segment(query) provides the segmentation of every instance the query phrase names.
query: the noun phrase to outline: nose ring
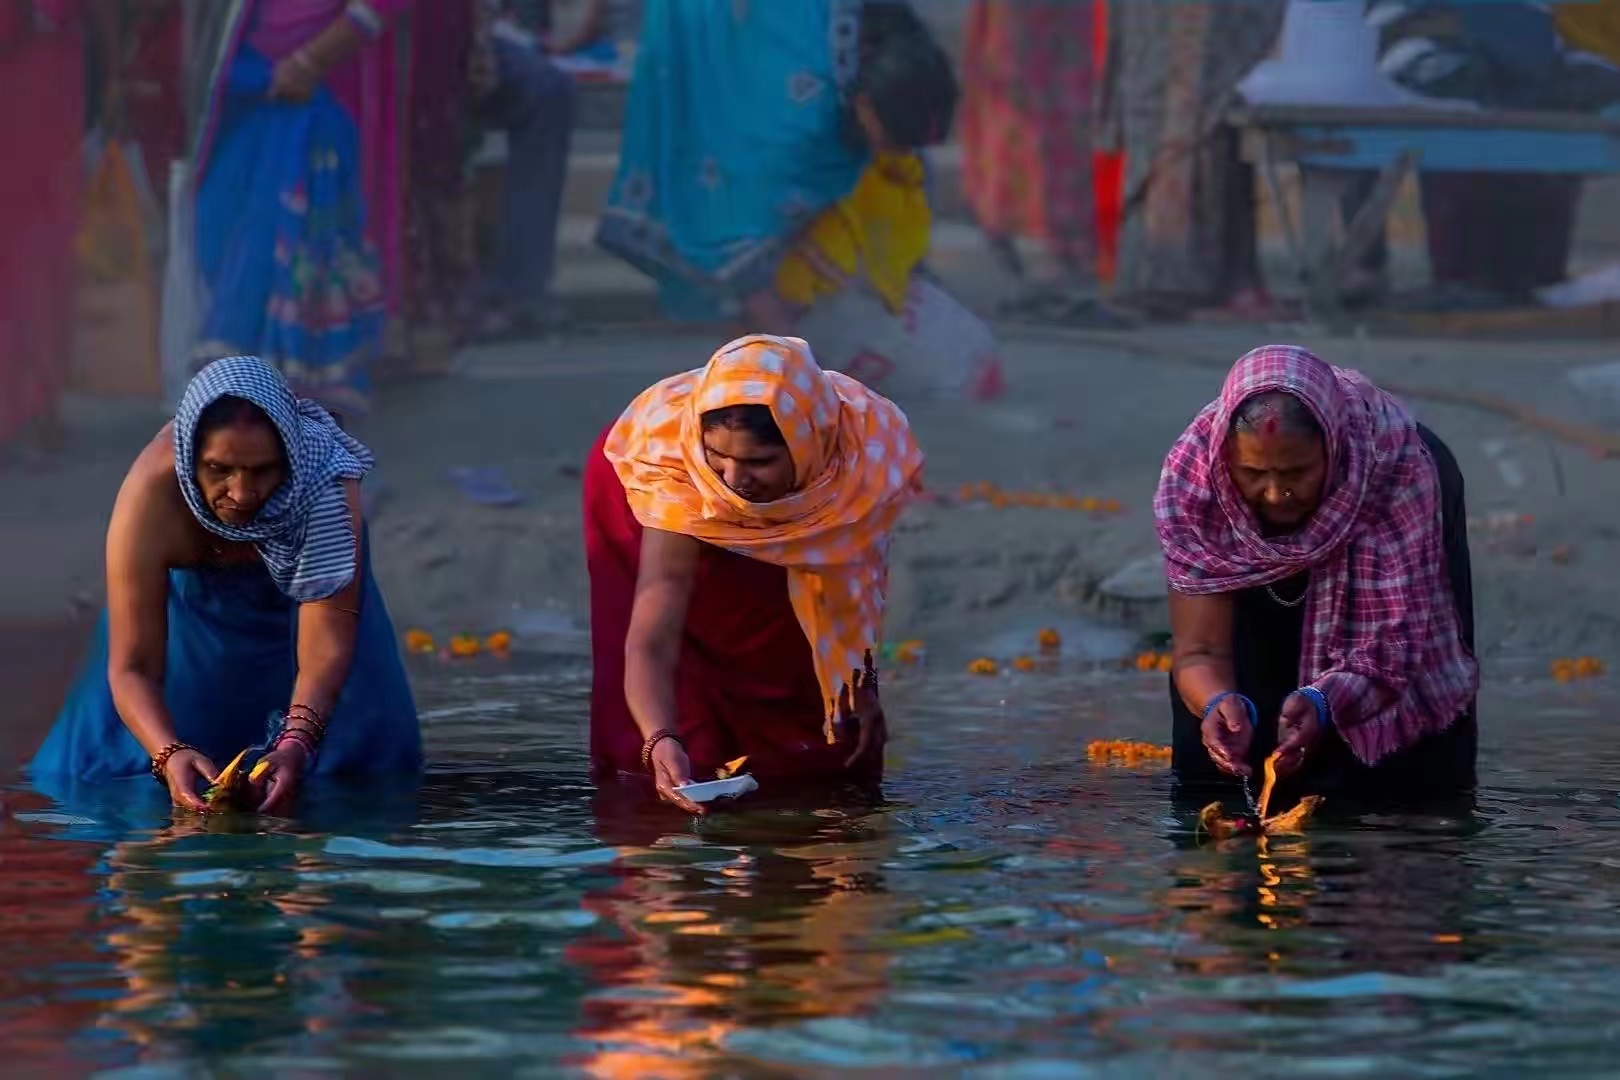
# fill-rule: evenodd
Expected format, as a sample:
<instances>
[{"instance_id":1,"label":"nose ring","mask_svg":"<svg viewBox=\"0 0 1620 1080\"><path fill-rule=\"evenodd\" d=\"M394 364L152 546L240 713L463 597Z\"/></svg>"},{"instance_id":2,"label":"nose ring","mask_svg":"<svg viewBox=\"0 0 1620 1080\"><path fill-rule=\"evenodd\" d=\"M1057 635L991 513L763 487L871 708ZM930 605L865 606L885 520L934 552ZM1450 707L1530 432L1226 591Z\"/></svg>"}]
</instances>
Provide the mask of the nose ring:
<instances>
[{"instance_id":1,"label":"nose ring","mask_svg":"<svg viewBox=\"0 0 1620 1080\"><path fill-rule=\"evenodd\" d=\"M1286 500L1292 500L1294 497L1294 493L1292 489L1285 489L1282 494Z\"/></svg>"}]
</instances>

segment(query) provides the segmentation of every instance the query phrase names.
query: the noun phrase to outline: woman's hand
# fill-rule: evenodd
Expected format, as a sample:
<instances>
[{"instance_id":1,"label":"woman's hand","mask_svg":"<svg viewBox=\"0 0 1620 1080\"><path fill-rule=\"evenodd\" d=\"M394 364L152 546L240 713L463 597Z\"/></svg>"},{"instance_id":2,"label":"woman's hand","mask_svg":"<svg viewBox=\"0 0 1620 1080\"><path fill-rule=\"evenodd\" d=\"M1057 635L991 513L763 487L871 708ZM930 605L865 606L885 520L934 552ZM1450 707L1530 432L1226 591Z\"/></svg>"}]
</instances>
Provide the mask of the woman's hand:
<instances>
[{"instance_id":1,"label":"woman's hand","mask_svg":"<svg viewBox=\"0 0 1620 1080\"><path fill-rule=\"evenodd\" d=\"M1204 719L1201 728L1203 742L1214 763L1226 772L1245 777L1252 775L1252 769L1247 760L1253 736L1253 728L1242 698L1235 694L1227 694Z\"/></svg>"},{"instance_id":2,"label":"woman's hand","mask_svg":"<svg viewBox=\"0 0 1620 1080\"><path fill-rule=\"evenodd\" d=\"M1321 723L1314 703L1305 694L1293 693L1284 701L1278 723L1278 739L1276 755L1276 771L1279 776L1287 776L1299 770L1303 766L1306 755L1321 735Z\"/></svg>"},{"instance_id":3,"label":"woman's hand","mask_svg":"<svg viewBox=\"0 0 1620 1080\"><path fill-rule=\"evenodd\" d=\"M845 764L845 768L853 768L875 754L880 762L887 742L886 717L880 700L878 675L869 649L865 656L865 671L852 671L849 682L841 689L838 705L838 738L840 742L848 742L847 732L855 730L855 745Z\"/></svg>"},{"instance_id":4,"label":"woman's hand","mask_svg":"<svg viewBox=\"0 0 1620 1080\"><path fill-rule=\"evenodd\" d=\"M675 738L662 738L650 753L655 787L660 798L686 812L698 816L706 814L707 808L679 794L677 787L691 781L690 764L684 748Z\"/></svg>"},{"instance_id":5,"label":"woman's hand","mask_svg":"<svg viewBox=\"0 0 1620 1080\"><path fill-rule=\"evenodd\" d=\"M274 66L269 94L271 100L299 104L307 102L321 85L325 73L306 51L300 49L279 60Z\"/></svg>"},{"instance_id":6,"label":"woman's hand","mask_svg":"<svg viewBox=\"0 0 1620 1080\"><path fill-rule=\"evenodd\" d=\"M211 761L199 751L190 748L173 751L164 764L164 779L169 791L173 805L199 812L206 812L206 805L198 791L199 783L213 785L217 776L217 770Z\"/></svg>"},{"instance_id":7,"label":"woman's hand","mask_svg":"<svg viewBox=\"0 0 1620 1080\"><path fill-rule=\"evenodd\" d=\"M257 790L264 792L257 810L260 814L281 815L290 804L301 785L307 762L307 751L299 740L284 737L260 761L269 764L256 783Z\"/></svg>"}]
</instances>

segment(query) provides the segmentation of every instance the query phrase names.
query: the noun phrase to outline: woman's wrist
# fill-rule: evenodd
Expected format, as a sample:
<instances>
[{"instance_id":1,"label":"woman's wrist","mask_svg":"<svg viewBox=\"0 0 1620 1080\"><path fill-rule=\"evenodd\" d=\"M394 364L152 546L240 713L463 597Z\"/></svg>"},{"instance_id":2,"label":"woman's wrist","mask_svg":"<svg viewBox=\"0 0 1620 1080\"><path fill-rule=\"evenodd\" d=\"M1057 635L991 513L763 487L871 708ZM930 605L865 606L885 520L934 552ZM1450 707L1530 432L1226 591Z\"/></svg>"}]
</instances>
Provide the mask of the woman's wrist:
<instances>
[{"instance_id":1,"label":"woman's wrist","mask_svg":"<svg viewBox=\"0 0 1620 1080\"><path fill-rule=\"evenodd\" d=\"M640 756L643 771L652 772L652 762L655 751L666 741L671 741L677 746L685 750L678 734L672 728L658 728L644 739Z\"/></svg>"},{"instance_id":2,"label":"woman's wrist","mask_svg":"<svg viewBox=\"0 0 1620 1080\"><path fill-rule=\"evenodd\" d=\"M1251 699L1234 689L1219 691L1207 700L1201 714L1201 719L1206 719L1225 701L1229 699L1236 699L1243 705L1251 727L1258 724L1258 709Z\"/></svg>"},{"instance_id":3,"label":"woman's wrist","mask_svg":"<svg viewBox=\"0 0 1620 1080\"><path fill-rule=\"evenodd\" d=\"M1319 726L1324 731L1333 728L1332 712L1331 707L1325 694L1315 686L1302 686L1294 692L1309 701L1314 707Z\"/></svg>"},{"instance_id":4,"label":"woman's wrist","mask_svg":"<svg viewBox=\"0 0 1620 1080\"><path fill-rule=\"evenodd\" d=\"M184 742L176 740L172 740L161 747L151 756L150 772L159 783L166 783L167 766L172 758L177 754L188 751L195 751L195 748Z\"/></svg>"}]
</instances>

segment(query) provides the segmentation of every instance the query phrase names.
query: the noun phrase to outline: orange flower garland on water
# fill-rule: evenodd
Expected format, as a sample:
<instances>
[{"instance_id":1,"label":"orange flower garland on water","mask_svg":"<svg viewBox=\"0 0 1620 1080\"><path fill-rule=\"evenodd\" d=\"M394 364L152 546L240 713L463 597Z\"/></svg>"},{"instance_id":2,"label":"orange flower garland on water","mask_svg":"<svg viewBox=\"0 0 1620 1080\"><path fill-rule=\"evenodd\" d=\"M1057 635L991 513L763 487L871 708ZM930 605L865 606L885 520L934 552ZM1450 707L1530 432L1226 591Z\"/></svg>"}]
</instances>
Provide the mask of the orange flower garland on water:
<instances>
[{"instance_id":1,"label":"orange flower garland on water","mask_svg":"<svg viewBox=\"0 0 1620 1080\"><path fill-rule=\"evenodd\" d=\"M1127 661L1134 664L1137 670L1147 672L1151 671L1170 672L1173 667L1173 655L1167 652L1155 652L1149 651L1139 653L1135 656L1134 661Z\"/></svg>"},{"instance_id":2,"label":"orange flower garland on water","mask_svg":"<svg viewBox=\"0 0 1620 1080\"><path fill-rule=\"evenodd\" d=\"M1168 763L1171 758L1171 748L1134 740L1094 740L1087 745L1087 758L1094 763L1121 764L1131 766Z\"/></svg>"},{"instance_id":3,"label":"orange flower garland on water","mask_svg":"<svg viewBox=\"0 0 1620 1080\"><path fill-rule=\"evenodd\" d=\"M1606 674L1606 666L1595 657L1580 657L1554 659L1550 665L1552 677L1560 683L1593 678Z\"/></svg>"}]
</instances>

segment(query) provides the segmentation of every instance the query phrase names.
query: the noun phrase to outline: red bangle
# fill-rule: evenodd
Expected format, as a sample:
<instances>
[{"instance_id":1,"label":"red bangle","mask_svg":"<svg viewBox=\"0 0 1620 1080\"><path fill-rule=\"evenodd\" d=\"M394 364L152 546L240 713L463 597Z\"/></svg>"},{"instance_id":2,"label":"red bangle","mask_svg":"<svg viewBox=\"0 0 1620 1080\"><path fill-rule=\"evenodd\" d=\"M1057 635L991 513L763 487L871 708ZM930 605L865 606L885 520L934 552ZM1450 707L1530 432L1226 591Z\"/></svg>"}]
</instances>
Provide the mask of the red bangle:
<instances>
[{"instance_id":1,"label":"red bangle","mask_svg":"<svg viewBox=\"0 0 1620 1080\"><path fill-rule=\"evenodd\" d=\"M673 739L680 745L680 739L674 730L663 728L656 731L644 742L641 752L641 762L644 770L651 773L652 769L651 757L654 750L658 744L666 739Z\"/></svg>"}]
</instances>

